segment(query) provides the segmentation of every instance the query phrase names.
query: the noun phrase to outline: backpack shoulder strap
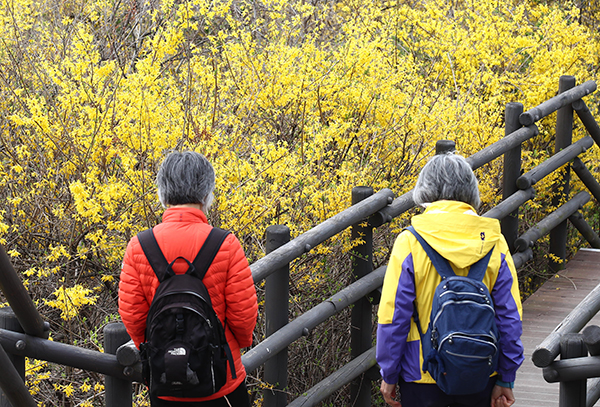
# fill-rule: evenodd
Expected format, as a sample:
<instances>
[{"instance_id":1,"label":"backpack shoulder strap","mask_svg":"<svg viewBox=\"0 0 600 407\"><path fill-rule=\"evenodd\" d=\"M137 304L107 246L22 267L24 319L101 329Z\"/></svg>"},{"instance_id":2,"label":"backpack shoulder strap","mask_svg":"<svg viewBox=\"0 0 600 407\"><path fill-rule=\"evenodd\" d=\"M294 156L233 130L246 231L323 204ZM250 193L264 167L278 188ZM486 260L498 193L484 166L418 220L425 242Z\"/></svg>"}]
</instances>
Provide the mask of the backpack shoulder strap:
<instances>
[{"instance_id":1,"label":"backpack shoulder strap","mask_svg":"<svg viewBox=\"0 0 600 407\"><path fill-rule=\"evenodd\" d=\"M192 264L193 266L188 269L188 273L194 274L202 280L208 270L226 237L231 233L213 226L203 245ZM220 340L223 345L226 357L229 363L232 378L237 378L233 357L223 329L220 334L221 336ZM218 322L218 317L215 315Z\"/></svg>"},{"instance_id":2,"label":"backpack shoulder strap","mask_svg":"<svg viewBox=\"0 0 600 407\"><path fill-rule=\"evenodd\" d=\"M407 229L414 235L421 245L438 273L443 279L451 277L456 275L450 265L447 259L443 257L428 244L416 231L411 225Z\"/></svg>"},{"instance_id":3,"label":"backpack shoulder strap","mask_svg":"<svg viewBox=\"0 0 600 407\"><path fill-rule=\"evenodd\" d=\"M486 254L486 255L475 263L471 265L469 270L468 277L479 281L483 281L487 268L489 262L493 251L495 246Z\"/></svg>"},{"instance_id":4,"label":"backpack shoulder strap","mask_svg":"<svg viewBox=\"0 0 600 407\"><path fill-rule=\"evenodd\" d=\"M160 283L166 278L168 273L167 270L169 264L163 254L156 240L152 229L147 229L137 234L138 239L144 253Z\"/></svg>"},{"instance_id":5,"label":"backpack shoulder strap","mask_svg":"<svg viewBox=\"0 0 600 407\"><path fill-rule=\"evenodd\" d=\"M202 280L214 259L226 237L231 233L220 228L213 227L210 232L205 242L192 263L193 264L196 276Z\"/></svg>"}]
</instances>

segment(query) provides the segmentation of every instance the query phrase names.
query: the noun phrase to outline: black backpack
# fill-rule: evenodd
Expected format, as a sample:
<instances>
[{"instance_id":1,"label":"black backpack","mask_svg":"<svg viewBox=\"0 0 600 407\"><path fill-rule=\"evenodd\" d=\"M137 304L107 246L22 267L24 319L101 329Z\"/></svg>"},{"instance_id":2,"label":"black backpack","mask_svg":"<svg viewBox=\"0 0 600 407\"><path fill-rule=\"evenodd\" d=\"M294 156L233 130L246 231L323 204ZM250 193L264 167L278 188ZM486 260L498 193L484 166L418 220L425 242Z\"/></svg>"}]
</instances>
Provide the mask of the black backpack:
<instances>
[{"instance_id":1,"label":"black backpack","mask_svg":"<svg viewBox=\"0 0 600 407\"><path fill-rule=\"evenodd\" d=\"M188 398L209 396L215 393L225 384L227 377L227 362L229 361L232 377L236 378L235 368L230 348L227 343L223 326L214 311L209 294L202 280L229 231L213 228L195 259L192 263L180 256L172 262L168 263L158 245L151 229L140 232L138 238L141 246L160 283L149 309L144 343L140 345L141 354L144 368L144 379L154 397L164 396ZM179 259L185 260L189 266L186 274L176 275L172 269L172 265Z\"/></svg>"}]
</instances>

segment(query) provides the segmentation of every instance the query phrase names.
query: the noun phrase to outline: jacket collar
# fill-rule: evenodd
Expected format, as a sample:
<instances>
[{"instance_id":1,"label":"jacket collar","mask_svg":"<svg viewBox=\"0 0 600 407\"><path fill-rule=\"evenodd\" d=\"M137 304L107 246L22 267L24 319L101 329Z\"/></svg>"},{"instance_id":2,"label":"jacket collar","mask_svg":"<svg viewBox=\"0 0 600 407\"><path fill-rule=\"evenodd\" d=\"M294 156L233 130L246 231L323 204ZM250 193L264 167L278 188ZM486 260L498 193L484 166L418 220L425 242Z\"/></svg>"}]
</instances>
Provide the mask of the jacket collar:
<instances>
[{"instance_id":1,"label":"jacket collar","mask_svg":"<svg viewBox=\"0 0 600 407\"><path fill-rule=\"evenodd\" d=\"M208 223L206 215L202 211L198 209L186 207L173 207L167 209L162 216L163 222L176 222L199 223Z\"/></svg>"}]
</instances>

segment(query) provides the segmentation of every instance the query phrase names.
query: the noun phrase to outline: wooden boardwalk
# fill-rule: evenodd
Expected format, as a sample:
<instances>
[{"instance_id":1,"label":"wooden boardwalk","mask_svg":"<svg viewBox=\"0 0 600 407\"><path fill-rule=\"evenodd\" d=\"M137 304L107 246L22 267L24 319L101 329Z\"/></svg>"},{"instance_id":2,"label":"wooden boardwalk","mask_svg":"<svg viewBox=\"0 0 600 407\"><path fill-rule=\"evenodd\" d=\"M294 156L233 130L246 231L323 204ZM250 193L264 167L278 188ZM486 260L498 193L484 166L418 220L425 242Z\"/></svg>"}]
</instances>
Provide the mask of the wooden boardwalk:
<instances>
[{"instance_id":1,"label":"wooden boardwalk","mask_svg":"<svg viewBox=\"0 0 600 407\"><path fill-rule=\"evenodd\" d=\"M515 388L516 407L558 407L559 383L549 384L543 378L541 369L536 367L531 360L532 352L545 338L569 313L592 290L600 283L600 250L590 249L581 249L567 264L565 270L561 271L558 278L552 278L523 303L523 334L522 339L525 350L525 360L518 372ZM596 315L589 324L600 325L600 316ZM595 405L600 406L600 402Z\"/></svg>"}]
</instances>

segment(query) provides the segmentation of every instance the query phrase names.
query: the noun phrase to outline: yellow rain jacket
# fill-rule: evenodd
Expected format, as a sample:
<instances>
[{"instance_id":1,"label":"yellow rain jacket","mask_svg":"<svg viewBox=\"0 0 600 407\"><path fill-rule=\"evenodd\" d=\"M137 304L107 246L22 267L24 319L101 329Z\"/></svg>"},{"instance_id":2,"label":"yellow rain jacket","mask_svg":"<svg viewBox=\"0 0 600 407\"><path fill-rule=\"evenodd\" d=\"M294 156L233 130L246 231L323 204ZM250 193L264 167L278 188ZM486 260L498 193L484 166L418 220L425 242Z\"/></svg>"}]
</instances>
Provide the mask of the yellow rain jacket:
<instances>
[{"instance_id":1,"label":"yellow rain jacket","mask_svg":"<svg viewBox=\"0 0 600 407\"><path fill-rule=\"evenodd\" d=\"M500 353L497 372L501 381L514 382L516 373L523 360L523 348L520 338L522 331L522 309L515 267L506 242L501 232L498 220L478 216L470 205L455 201L437 201L429 205L423 214L412 217L412 225L434 250L447 259L457 275L466 276L470 266L493 250L483 282L488 287L494 302L497 326L500 333ZM416 305L423 332L428 329L434 292L441 279L425 252L412 233L404 231L396 239L384 279L382 295L378 313L377 358L382 377L388 384L397 383L400 375L405 382L436 383L430 375L422 371L423 359L419 333L412 316Z\"/></svg>"}]
</instances>

